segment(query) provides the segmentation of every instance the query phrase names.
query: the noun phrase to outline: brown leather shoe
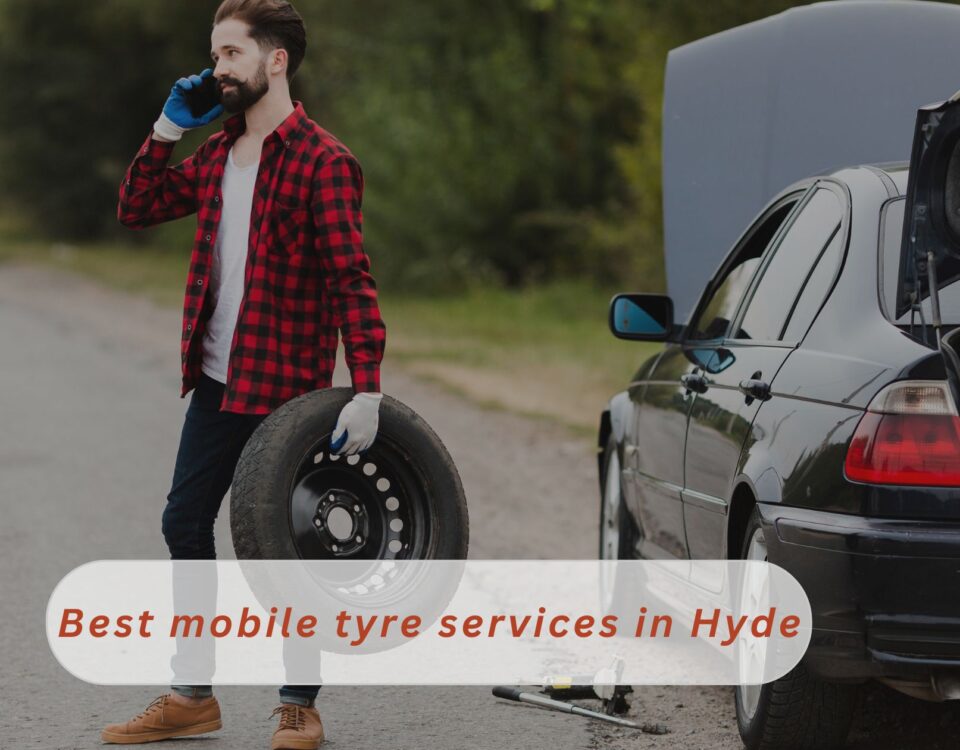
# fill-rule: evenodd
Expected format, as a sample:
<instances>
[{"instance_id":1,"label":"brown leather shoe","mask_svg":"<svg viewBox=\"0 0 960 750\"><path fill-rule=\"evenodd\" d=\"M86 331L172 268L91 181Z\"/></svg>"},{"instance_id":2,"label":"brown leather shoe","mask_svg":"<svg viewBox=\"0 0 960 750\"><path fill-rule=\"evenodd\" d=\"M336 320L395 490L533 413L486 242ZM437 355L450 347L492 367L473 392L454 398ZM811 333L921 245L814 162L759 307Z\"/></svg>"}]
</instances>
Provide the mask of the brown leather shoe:
<instances>
[{"instance_id":1,"label":"brown leather shoe","mask_svg":"<svg viewBox=\"0 0 960 750\"><path fill-rule=\"evenodd\" d=\"M185 705L175 701L167 694L157 698L140 714L123 724L112 724L105 727L102 732L101 737L104 742L120 744L138 744L178 737L202 734L222 728L220 709L218 702L213 696L193 705Z\"/></svg>"},{"instance_id":2,"label":"brown leather shoe","mask_svg":"<svg viewBox=\"0 0 960 750\"><path fill-rule=\"evenodd\" d=\"M315 708L283 703L275 709L271 717L279 713L280 717L279 725L272 738L271 750L316 750L324 740L324 730L318 712Z\"/></svg>"}]
</instances>

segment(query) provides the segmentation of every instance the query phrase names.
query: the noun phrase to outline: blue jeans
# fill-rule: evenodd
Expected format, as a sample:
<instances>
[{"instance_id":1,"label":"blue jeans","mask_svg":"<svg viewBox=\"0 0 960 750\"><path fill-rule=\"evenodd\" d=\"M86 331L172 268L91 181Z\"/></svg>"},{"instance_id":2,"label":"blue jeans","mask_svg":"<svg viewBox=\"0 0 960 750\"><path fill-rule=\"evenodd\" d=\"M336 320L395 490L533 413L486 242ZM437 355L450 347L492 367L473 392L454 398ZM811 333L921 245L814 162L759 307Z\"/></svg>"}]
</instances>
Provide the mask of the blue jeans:
<instances>
[{"instance_id":1,"label":"blue jeans","mask_svg":"<svg viewBox=\"0 0 960 750\"><path fill-rule=\"evenodd\" d=\"M193 393L186 414L177 456L172 486L162 518L162 529L172 560L193 559L215 559L214 525L222 502L231 484L235 468L245 443L265 416L237 414L219 411L225 385L203 374ZM281 702L312 706L320 686L284 686L279 689ZM212 696L212 687L208 685L175 685L171 688L181 695L199 697ZM205 660L208 656L187 652L178 642L178 655L172 660L176 674L177 658L195 668L198 659ZM210 583L215 593L215 577ZM212 655L208 673L212 675Z\"/></svg>"}]
</instances>

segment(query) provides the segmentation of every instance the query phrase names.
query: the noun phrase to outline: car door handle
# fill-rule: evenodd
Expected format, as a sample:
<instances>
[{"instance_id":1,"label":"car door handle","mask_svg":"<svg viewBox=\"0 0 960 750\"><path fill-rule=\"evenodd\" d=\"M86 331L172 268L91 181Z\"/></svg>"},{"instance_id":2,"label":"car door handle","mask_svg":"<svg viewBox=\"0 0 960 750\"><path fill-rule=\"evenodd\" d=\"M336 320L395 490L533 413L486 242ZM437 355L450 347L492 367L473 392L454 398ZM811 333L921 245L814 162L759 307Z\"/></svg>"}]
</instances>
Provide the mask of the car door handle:
<instances>
[{"instance_id":1,"label":"car door handle","mask_svg":"<svg viewBox=\"0 0 960 750\"><path fill-rule=\"evenodd\" d=\"M748 406L755 400L768 401L771 397L769 384L759 379L745 379L740 382L739 386L739 390L747 397L746 402Z\"/></svg>"},{"instance_id":2,"label":"car door handle","mask_svg":"<svg viewBox=\"0 0 960 750\"><path fill-rule=\"evenodd\" d=\"M701 374L688 374L681 375L680 380L687 392L693 391L699 394L705 393L709 388L709 380Z\"/></svg>"}]
</instances>

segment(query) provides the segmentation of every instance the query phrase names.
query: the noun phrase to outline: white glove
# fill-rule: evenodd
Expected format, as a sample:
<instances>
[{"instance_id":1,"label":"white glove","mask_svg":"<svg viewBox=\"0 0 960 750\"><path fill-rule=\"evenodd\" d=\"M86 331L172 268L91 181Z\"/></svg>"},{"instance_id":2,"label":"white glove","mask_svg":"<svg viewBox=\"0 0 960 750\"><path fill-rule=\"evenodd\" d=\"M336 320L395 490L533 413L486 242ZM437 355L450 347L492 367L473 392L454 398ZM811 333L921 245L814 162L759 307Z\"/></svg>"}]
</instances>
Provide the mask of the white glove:
<instances>
[{"instance_id":1,"label":"white glove","mask_svg":"<svg viewBox=\"0 0 960 750\"><path fill-rule=\"evenodd\" d=\"M163 113L162 113L154 125L154 132L163 140L171 142L175 142L180 140L187 130L177 125Z\"/></svg>"},{"instance_id":2,"label":"white glove","mask_svg":"<svg viewBox=\"0 0 960 750\"><path fill-rule=\"evenodd\" d=\"M357 393L341 410L335 429L331 437L331 451L339 455L349 455L368 450L376 438L379 420L379 406L383 393Z\"/></svg>"}]
</instances>

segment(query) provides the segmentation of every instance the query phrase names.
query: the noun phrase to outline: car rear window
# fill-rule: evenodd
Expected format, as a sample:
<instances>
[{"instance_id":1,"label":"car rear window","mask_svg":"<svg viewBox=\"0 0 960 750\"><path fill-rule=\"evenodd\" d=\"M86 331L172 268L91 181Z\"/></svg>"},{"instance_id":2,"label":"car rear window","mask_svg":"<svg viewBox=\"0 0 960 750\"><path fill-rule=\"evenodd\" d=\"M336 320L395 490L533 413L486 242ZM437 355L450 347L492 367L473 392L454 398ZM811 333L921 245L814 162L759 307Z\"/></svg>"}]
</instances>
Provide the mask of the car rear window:
<instances>
[{"instance_id":1,"label":"car rear window","mask_svg":"<svg viewBox=\"0 0 960 750\"><path fill-rule=\"evenodd\" d=\"M912 313L908 311L897 319L893 317L897 304L896 300L900 267L900 256L905 206L905 198L899 198L887 204L882 220L880 256L880 291L885 315L898 325L910 325ZM942 288L939 294L942 322L947 325L960 325L960 279ZM929 297L922 301L923 318L929 323L932 315L931 302ZM916 324L920 324L920 315L916 314L913 319Z\"/></svg>"}]
</instances>

